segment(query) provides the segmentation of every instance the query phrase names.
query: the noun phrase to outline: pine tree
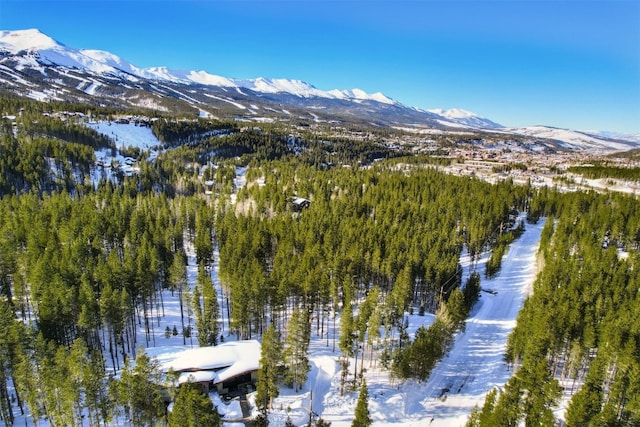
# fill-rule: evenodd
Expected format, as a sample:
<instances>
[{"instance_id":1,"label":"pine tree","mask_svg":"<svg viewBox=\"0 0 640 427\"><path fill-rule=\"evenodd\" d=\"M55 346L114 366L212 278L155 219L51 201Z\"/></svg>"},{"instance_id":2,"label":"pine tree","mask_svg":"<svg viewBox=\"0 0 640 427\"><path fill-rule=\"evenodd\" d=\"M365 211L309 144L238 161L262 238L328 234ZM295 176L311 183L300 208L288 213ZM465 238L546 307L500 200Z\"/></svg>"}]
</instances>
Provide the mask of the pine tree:
<instances>
[{"instance_id":1,"label":"pine tree","mask_svg":"<svg viewBox=\"0 0 640 427\"><path fill-rule=\"evenodd\" d=\"M267 416L263 414L259 414L251 423L251 427L268 427L269 423L268 417Z\"/></svg>"},{"instance_id":2,"label":"pine tree","mask_svg":"<svg viewBox=\"0 0 640 427\"><path fill-rule=\"evenodd\" d=\"M354 325L352 308L350 299L346 300L340 318L340 330L339 347L341 351L341 377L340 390L341 396L344 392L344 386L348 375L349 359L353 355L354 332Z\"/></svg>"},{"instance_id":3,"label":"pine tree","mask_svg":"<svg viewBox=\"0 0 640 427\"><path fill-rule=\"evenodd\" d=\"M326 421L322 418L321 417L316 420L315 425L317 427L330 427L331 425L331 423Z\"/></svg>"},{"instance_id":4,"label":"pine tree","mask_svg":"<svg viewBox=\"0 0 640 427\"><path fill-rule=\"evenodd\" d=\"M368 325L367 339L367 343L370 348L370 363L374 362L373 361L374 350L378 345L379 341L381 337L380 330L382 326L382 320L383 312L381 306L376 306L370 318Z\"/></svg>"},{"instance_id":5,"label":"pine tree","mask_svg":"<svg viewBox=\"0 0 640 427\"><path fill-rule=\"evenodd\" d=\"M40 376L40 372L35 365L35 352L29 348L34 347L34 339L30 329L23 327L22 341L17 348L16 355L16 364L14 373L14 377L17 391L22 397L29 408L34 425L37 425L40 418L46 415L43 406L43 397L42 384Z\"/></svg>"},{"instance_id":6,"label":"pine tree","mask_svg":"<svg viewBox=\"0 0 640 427\"><path fill-rule=\"evenodd\" d=\"M471 410L471 412L465 424L465 427L481 427L479 417L480 411L477 405Z\"/></svg>"},{"instance_id":7,"label":"pine tree","mask_svg":"<svg viewBox=\"0 0 640 427\"><path fill-rule=\"evenodd\" d=\"M370 290L365 300L360 306L358 315L355 320L354 325L357 331L357 336L359 341L362 345L355 344L356 357L356 361L354 369L354 376L357 376L357 372L358 368L357 363L358 351L359 347L362 347L361 363L361 369L363 368L365 356L365 344L368 342L365 340L368 327L372 322L370 321L376 307L379 302L379 287L375 287Z\"/></svg>"},{"instance_id":8,"label":"pine tree","mask_svg":"<svg viewBox=\"0 0 640 427\"><path fill-rule=\"evenodd\" d=\"M12 350L13 344L11 336L11 329L16 321L14 312L11 308L9 303L4 295L0 295L0 420L7 425L12 425L14 420L13 414L9 397L8 384L10 368L12 364Z\"/></svg>"},{"instance_id":9,"label":"pine tree","mask_svg":"<svg viewBox=\"0 0 640 427\"><path fill-rule=\"evenodd\" d=\"M288 386L294 386L297 393L306 380L309 369L308 349L310 340L310 327L308 313L295 309L292 314L289 324L286 343L287 347L284 353L285 363L288 369L285 377L285 381Z\"/></svg>"},{"instance_id":10,"label":"pine tree","mask_svg":"<svg viewBox=\"0 0 640 427\"><path fill-rule=\"evenodd\" d=\"M522 385L525 397L521 399L524 411L525 421L526 425L552 425L555 420L552 410L557 404L561 396L562 390L557 380L552 377L550 368L546 358L532 362L527 361L518 372L522 379Z\"/></svg>"},{"instance_id":11,"label":"pine tree","mask_svg":"<svg viewBox=\"0 0 640 427\"><path fill-rule=\"evenodd\" d=\"M193 306L196 318L196 327L198 331L198 341L200 346L206 346L217 345L219 330L218 322L219 312L219 306L215 289L211 277L203 263L200 263L196 280L197 286L194 291L193 302Z\"/></svg>"},{"instance_id":12,"label":"pine tree","mask_svg":"<svg viewBox=\"0 0 640 427\"><path fill-rule=\"evenodd\" d=\"M195 228L196 234L194 244L196 252L196 257L198 264L203 264L208 266L210 264L214 249L213 242L212 222L209 213L206 211L209 209L206 205L198 208Z\"/></svg>"},{"instance_id":13,"label":"pine tree","mask_svg":"<svg viewBox=\"0 0 640 427\"><path fill-rule=\"evenodd\" d=\"M398 276L391 293L393 310L393 313L396 319L402 318L404 312L410 301L413 288L414 277L411 265L407 264L402 270Z\"/></svg>"},{"instance_id":14,"label":"pine tree","mask_svg":"<svg viewBox=\"0 0 640 427\"><path fill-rule=\"evenodd\" d=\"M139 347L133 368L127 359L121 374L118 386L118 392L120 399L119 403L126 407L129 417L134 425L154 425L155 421L164 415L165 408L161 389L163 382L158 363L145 354L144 348Z\"/></svg>"},{"instance_id":15,"label":"pine tree","mask_svg":"<svg viewBox=\"0 0 640 427\"><path fill-rule=\"evenodd\" d=\"M368 391L365 379L363 377L362 384L360 390L358 399L355 410L355 416L353 421L351 425L353 427L367 427L371 425L373 421L371 418L370 413L368 407Z\"/></svg>"},{"instance_id":16,"label":"pine tree","mask_svg":"<svg viewBox=\"0 0 640 427\"><path fill-rule=\"evenodd\" d=\"M168 427L218 427L222 425L221 420L217 412L214 408L211 399L200 391L190 383L186 383L181 385L176 397L172 410L168 416Z\"/></svg>"},{"instance_id":17,"label":"pine tree","mask_svg":"<svg viewBox=\"0 0 640 427\"><path fill-rule=\"evenodd\" d=\"M68 354L64 346L57 346L51 341L38 339L36 350L36 365L40 372L42 395L42 402L46 415L54 425L64 425L75 426L77 422L74 411L74 407L79 401L80 391L73 382L70 374Z\"/></svg>"},{"instance_id":18,"label":"pine tree","mask_svg":"<svg viewBox=\"0 0 640 427\"><path fill-rule=\"evenodd\" d=\"M270 324L263 335L261 349L261 356L259 364L258 379L256 390L256 403L261 413L266 415L271 407L272 400L279 395L278 378L278 372L281 359L281 344L277 333L273 324Z\"/></svg>"},{"instance_id":19,"label":"pine tree","mask_svg":"<svg viewBox=\"0 0 640 427\"><path fill-rule=\"evenodd\" d=\"M178 292L178 296L179 300L183 335L183 344L186 345L186 330L184 316L185 294L187 290L187 285L186 266L184 260L184 256L182 252L178 252L174 256L170 271L170 280L169 278L172 294L176 289ZM187 300L185 304L189 305L191 301Z\"/></svg>"},{"instance_id":20,"label":"pine tree","mask_svg":"<svg viewBox=\"0 0 640 427\"><path fill-rule=\"evenodd\" d=\"M602 391L600 387L594 386L591 382L587 381L581 389L573 396L567 409L566 418L567 425L571 427L576 426L589 425L593 419L598 414L602 407Z\"/></svg>"},{"instance_id":21,"label":"pine tree","mask_svg":"<svg viewBox=\"0 0 640 427\"><path fill-rule=\"evenodd\" d=\"M201 302L201 294L200 289L198 285L196 285L193 290L192 299L193 310L195 318L195 327L198 333L198 345L201 347L208 345L207 340L207 333L205 321L203 314Z\"/></svg>"},{"instance_id":22,"label":"pine tree","mask_svg":"<svg viewBox=\"0 0 640 427\"><path fill-rule=\"evenodd\" d=\"M104 361L102 355L97 351L90 351L82 339L77 339L72 345L66 357L68 378L76 395L74 402L77 420L79 424L82 424L83 410L86 409L88 413L88 417L92 424L95 422L100 423L100 421L108 422L110 420L111 404L105 392L105 374Z\"/></svg>"},{"instance_id":23,"label":"pine tree","mask_svg":"<svg viewBox=\"0 0 640 427\"><path fill-rule=\"evenodd\" d=\"M476 406L472 411L465 427L491 427L499 424L496 421L493 413L497 397L497 389L494 388L486 395L484 404L481 410Z\"/></svg>"},{"instance_id":24,"label":"pine tree","mask_svg":"<svg viewBox=\"0 0 640 427\"><path fill-rule=\"evenodd\" d=\"M465 304L467 308L467 311L470 311L473 306L478 300L480 297L481 286L480 285L480 274L474 271L470 276L465 285L463 291Z\"/></svg>"},{"instance_id":25,"label":"pine tree","mask_svg":"<svg viewBox=\"0 0 640 427\"><path fill-rule=\"evenodd\" d=\"M449 317L453 325L453 329L459 329L464 331L465 325L465 321L467 317L468 313L467 305L466 305L463 293L460 289L456 287L450 294L446 304Z\"/></svg>"}]
</instances>

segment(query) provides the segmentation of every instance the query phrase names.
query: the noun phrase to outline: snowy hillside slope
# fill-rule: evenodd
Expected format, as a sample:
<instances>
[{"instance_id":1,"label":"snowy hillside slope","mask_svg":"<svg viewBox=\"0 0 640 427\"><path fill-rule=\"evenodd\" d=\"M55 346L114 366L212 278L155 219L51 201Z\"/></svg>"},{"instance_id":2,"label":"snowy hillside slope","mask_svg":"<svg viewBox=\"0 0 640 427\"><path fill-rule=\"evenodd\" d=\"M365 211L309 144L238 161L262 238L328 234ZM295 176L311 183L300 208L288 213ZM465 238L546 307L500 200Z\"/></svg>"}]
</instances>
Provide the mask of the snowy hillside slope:
<instances>
[{"instance_id":1,"label":"snowy hillside slope","mask_svg":"<svg viewBox=\"0 0 640 427\"><path fill-rule=\"evenodd\" d=\"M536 224L527 224L526 230L521 237L512 243L504 258L502 270L494 279L485 279L484 266L488 258L484 256L474 268L468 256L462 258L464 273L463 284L474 269L482 275L482 288L493 292L484 292L467 320L465 332L458 333L453 347L448 355L435 367L426 383L411 381L400 383L393 381L387 373L375 367L368 369L365 375L369 393L369 408L375 426L400 426L463 427L474 405L482 405L486 393L495 387L503 387L512 374L503 360L508 333L515 327L517 314L534 281L536 273L536 255L544 220ZM313 352L310 356L314 368L310 374L306 388L309 392L313 388L313 408L335 427L349 427L352 419L357 398L357 391L339 397L340 370L337 361L338 353L332 353L321 340L312 343ZM411 336L421 324L430 325L433 316L409 316ZM288 401L285 392L283 397L276 400L276 404ZM304 410L297 411L299 423L303 420Z\"/></svg>"},{"instance_id":2,"label":"snowy hillside slope","mask_svg":"<svg viewBox=\"0 0 640 427\"><path fill-rule=\"evenodd\" d=\"M257 105L266 101L313 110L315 115L321 112L358 120L393 123L419 123L439 127L496 127L495 123L474 114L460 117L454 115L442 116L428 111L406 106L379 92L370 94L360 89L343 89L322 90L306 82L294 79L275 78L235 79L212 74L203 70L174 70L164 67L140 68L112 53L106 51L68 47L35 29L12 31L0 31L0 81L17 91L27 91L27 96L42 100L66 100L73 90L63 84L70 84L83 95L128 98L122 89L151 91L162 96L173 96L196 107L214 99L234 106L250 104ZM187 94L195 85L216 91L200 97ZM162 109L154 99L147 99L130 103L139 106L147 105ZM37 70L45 80L39 82L29 81L30 70ZM49 75L48 67L56 72ZM168 88L169 84L181 86ZM232 94L228 89L236 89Z\"/></svg>"},{"instance_id":3,"label":"snowy hillside slope","mask_svg":"<svg viewBox=\"0 0 640 427\"><path fill-rule=\"evenodd\" d=\"M558 141L563 148L570 149L583 149L609 151L622 151L637 148L639 141L618 139L613 137L613 134L603 132L599 135L592 135L585 132L578 131L545 126L530 126L532 127L514 128L507 128L502 130L515 134L533 137L549 139ZM622 137L619 133L617 137Z\"/></svg>"},{"instance_id":4,"label":"snowy hillside slope","mask_svg":"<svg viewBox=\"0 0 640 427\"><path fill-rule=\"evenodd\" d=\"M446 110L442 109L429 109L428 111L432 113L437 114L453 122L473 128L486 129L495 129L502 128L503 126L488 119L483 118L472 112L461 109L450 109Z\"/></svg>"},{"instance_id":5,"label":"snowy hillside slope","mask_svg":"<svg viewBox=\"0 0 640 427\"><path fill-rule=\"evenodd\" d=\"M570 150L617 151L628 150L640 146L640 136L598 131L585 132L541 126L506 128L491 120L460 108L427 110L407 106L379 92L369 93L359 89L323 90L301 80L280 78L237 79L216 75L203 70L175 70L163 67L140 68L112 53L99 50L68 47L36 29L12 31L0 31L0 87L21 95L44 101L63 101L81 103L95 103L116 108L139 107L180 114L197 112L204 117L222 117L251 121L289 120L293 117L317 121L354 123L381 126L429 128L451 132L460 130L505 135L505 139L526 137L525 144Z\"/></svg>"},{"instance_id":6,"label":"snowy hillside slope","mask_svg":"<svg viewBox=\"0 0 640 427\"><path fill-rule=\"evenodd\" d=\"M369 94L359 89L322 91L305 82L298 80L265 78L261 77L254 79L234 79L210 74L204 71L189 71L173 70L163 67L140 68L112 53L99 50L70 48L60 43L36 29L12 31L0 31L0 49L15 54L23 52L37 53L41 62L72 68L84 69L92 72L101 74L108 73L121 76L128 75L141 78L187 84L193 83L226 87L243 88L262 93L286 93L301 97L317 97L346 100L369 100L391 104L397 104L397 102L379 93ZM21 65L33 64L30 60Z\"/></svg>"},{"instance_id":7,"label":"snowy hillside slope","mask_svg":"<svg viewBox=\"0 0 640 427\"><path fill-rule=\"evenodd\" d=\"M584 130L580 132L599 138L604 138L620 140L634 142L640 144L640 133L632 134L616 132L605 131L593 130Z\"/></svg>"}]
</instances>

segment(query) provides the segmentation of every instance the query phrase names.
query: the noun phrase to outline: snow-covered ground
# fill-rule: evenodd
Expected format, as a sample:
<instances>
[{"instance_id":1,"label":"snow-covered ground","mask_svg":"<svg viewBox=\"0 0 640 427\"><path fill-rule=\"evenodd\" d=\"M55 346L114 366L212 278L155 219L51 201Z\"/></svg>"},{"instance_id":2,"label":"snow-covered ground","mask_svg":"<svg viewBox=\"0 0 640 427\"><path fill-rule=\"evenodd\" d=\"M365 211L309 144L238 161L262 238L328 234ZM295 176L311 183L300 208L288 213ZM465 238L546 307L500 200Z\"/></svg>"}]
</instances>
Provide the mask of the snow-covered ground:
<instances>
[{"instance_id":1,"label":"snow-covered ground","mask_svg":"<svg viewBox=\"0 0 640 427\"><path fill-rule=\"evenodd\" d=\"M504 258L502 269L492 280L485 280L484 269L488 254L475 267L482 277L482 288L494 293L484 292L468 319L465 332L458 334L452 350L434 369L428 381L423 383L409 381L402 383L392 380L386 371L375 368L367 368L366 376L369 395L369 408L375 426L463 426L474 405L482 406L486 393L495 387L502 387L512 374L503 360L508 335L515 325L515 319L536 276L536 255L544 220L536 224L528 224L522 236L513 243ZM292 421L297 425L304 425L308 420L309 401L313 401L313 412L320 415L334 427L350 426L357 401L357 391L339 395L340 368L338 363L339 351L333 352L331 340L315 338L311 344L310 357L313 366L307 383L301 394L297 395L285 389L281 390L281 397L275 400L274 411L270 418L272 426L282 426L286 418L286 409L291 408L289 412ZM433 316L410 316L410 331L415 331L421 324L430 325ZM474 269L466 255L462 260L464 271L463 284Z\"/></svg>"},{"instance_id":2,"label":"snow-covered ground","mask_svg":"<svg viewBox=\"0 0 640 427\"><path fill-rule=\"evenodd\" d=\"M101 121L95 122L87 122L87 126L109 137L116 145L116 150L106 149L96 150L95 154L96 158L96 167L91 170L91 178L94 185L103 178L111 181L118 172L118 171L125 175L131 175L136 173L140 170L136 164L135 159L123 156L120 151L129 148L134 147L144 151L149 150L149 160L154 159L162 145L153 133L150 127L144 126L139 126L134 124L118 123L107 121Z\"/></svg>"},{"instance_id":3,"label":"snow-covered ground","mask_svg":"<svg viewBox=\"0 0 640 427\"><path fill-rule=\"evenodd\" d=\"M154 135L150 127L141 125L140 126L129 123L118 123L107 121L101 121L97 122L89 122L87 125L98 132L103 134L111 138L115 142L118 149L126 147L137 147L143 150L151 150L159 148L161 145L160 141Z\"/></svg>"}]
</instances>

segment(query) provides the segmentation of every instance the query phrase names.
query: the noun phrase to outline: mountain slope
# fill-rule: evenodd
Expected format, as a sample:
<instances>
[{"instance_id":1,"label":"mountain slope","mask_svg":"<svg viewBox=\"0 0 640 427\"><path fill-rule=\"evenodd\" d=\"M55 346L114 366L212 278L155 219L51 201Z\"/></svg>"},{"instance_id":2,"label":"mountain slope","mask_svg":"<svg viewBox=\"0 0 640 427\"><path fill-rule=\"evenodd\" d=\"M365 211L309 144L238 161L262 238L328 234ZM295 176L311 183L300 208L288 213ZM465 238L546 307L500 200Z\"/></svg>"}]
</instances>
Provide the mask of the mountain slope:
<instances>
[{"instance_id":1,"label":"mountain slope","mask_svg":"<svg viewBox=\"0 0 640 427\"><path fill-rule=\"evenodd\" d=\"M558 141L561 148L576 150L597 150L608 151L612 150L619 151L632 149L638 146L638 141L633 141L630 136L614 135L610 136L606 135L600 136L579 131L543 126L532 126L521 128L508 128L503 130L515 134Z\"/></svg>"},{"instance_id":2,"label":"mountain slope","mask_svg":"<svg viewBox=\"0 0 640 427\"><path fill-rule=\"evenodd\" d=\"M156 108L161 110L170 109L161 98L169 97L180 100L199 110L214 106L213 110L238 110L250 116L280 116L295 113L307 118L331 120L360 120L381 125L396 123L415 123L442 128L467 125L453 117L446 117L405 106L381 93L370 94L358 89L325 91L299 80L265 78L247 79L234 79L211 74L205 71L190 71L172 70L165 67L140 68L109 52L68 47L35 29L0 32L0 82L5 88L40 99L89 101L88 97L102 97L109 104L118 104L125 100L126 104ZM299 107L307 111L289 111L289 107ZM210 111L215 114L221 111Z\"/></svg>"},{"instance_id":3,"label":"mountain slope","mask_svg":"<svg viewBox=\"0 0 640 427\"><path fill-rule=\"evenodd\" d=\"M314 97L333 99L366 101L367 100L393 105L400 104L380 93L369 94L359 89L322 91L307 83L299 80L260 78L252 79L233 79L210 74L205 71L189 71L171 70L165 67L139 68L112 53L98 50L69 48L35 29L15 31L0 31L0 49L15 55L27 52L31 53L30 58L37 54L39 61L45 64L81 69L100 74L110 74L128 78L135 81L134 77L176 83L249 89L255 92L268 93L285 93L307 98ZM32 65L32 61L25 61L22 66Z\"/></svg>"},{"instance_id":4,"label":"mountain slope","mask_svg":"<svg viewBox=\"0 0 640 427\"><path fill-rule=\"evenodd\" d=\"M332 122L364 125L433 128L445 131L490 131L495 134L529 139L530 143L571 150L626 150L640 146L640 138L598 131L582 132L545 127L506 128L495 122L462 109L437 109L425 110L407 106L380 93L369 94L359 89L339 90L322 90L300 80L271 78L237 79L215 75L203 70L196 71L174 70L163 67L140 68L112 53L106 51L68 47L35 29L14 31L0 31L0 89L44 101L64 101L118 108L143 108L170 113L251 121L296 120L303 122Z\"/></svg>"},{"instance_id":5,"label":"mountain slope","mask_svg":"<svg viewBox=\"0 0 640 427\"><path fill-rule=\"evenodd\" d=\"M454 122L467 127L482 129L493 129L502 128L502 125L485 118L483 118L472 112L461 109L451 109L447 110L439 109L430 109L429 112L436 114L452 122Z\"/></svg>"}]
</instances>

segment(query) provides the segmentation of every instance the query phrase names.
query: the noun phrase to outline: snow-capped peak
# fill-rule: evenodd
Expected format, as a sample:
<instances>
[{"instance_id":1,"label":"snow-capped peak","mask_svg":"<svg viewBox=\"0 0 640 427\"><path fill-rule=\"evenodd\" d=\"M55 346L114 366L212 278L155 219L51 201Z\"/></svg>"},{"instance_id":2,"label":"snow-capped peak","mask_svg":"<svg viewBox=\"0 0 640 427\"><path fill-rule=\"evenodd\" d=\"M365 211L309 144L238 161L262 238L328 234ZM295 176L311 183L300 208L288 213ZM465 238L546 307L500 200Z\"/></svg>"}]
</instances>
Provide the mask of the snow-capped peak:
<instances>
[{"instance_id":1,"label":"snow-capped peak","mask_svg":"<svg viewBox=\"0 0 640 427\"><path fill-rule=\"evenodd\" d=\"M295 80L276 78L277 79L259 77L256 79L242 81L240 86L256 91L266 93L287 93L304 97L319 96L321 91L320 91L313 86L300 80Z\"/></svg>"},{"instance_id":2,"label":"snow-capped peak","mask_svg":"<svg viewBox=\"0 0 640 427\"><path fill-rule=\"evenodd\" d=\"M197 71L189 71L186 76L186 78L195 83L206 85L218 86L227 87L237 87L237 84L231 79L224 77L216 75L210 74L203 70Z\"/></svg>"},{"instance_id":3,"label":"snow-capped peak","mask_svg":"<svg viewBox=\"0 0 640 427\"><path fill-rule=\"evenodd\" d=\"M33 65L33 56L34 52L41 63L61 66L69 68L75 68L87 70L96 73L118 73L122 71L131 74L135 74L136 68L112 53L96 50L87 50L70 48L48 36L36 29L8 31L0 31L0 49L16 55L27 52L27 57L20 61L19 67Z\"/></svg>"},{"instance_id":4,"label":"snow-capped peak","mask_svg":"<svg viewBox=\"0 0 640 427\"><path fill-rule=\"evenodd\" d=\"M0 31L0 49L7 50L14 54L26 50L33 50L50 49L56 47L62 47L63 45L36 29L26 29L28 30L6 31Z\"/></svg>"},{"instance_id":5,"label":"snow-capped peak","mask_svg":"<svg viewBox=\"0 0 640 427\"><path fill-rule=\"evenodd\" d=\"M370 94L360 89L356 88L355 89L338 91L338 90L333 91L329 92L333 94L339 98L346 99L367 100L371 100L387 104L397 104L397 102L390 98L379 92Z\"/></svg>"},{"instance_id":6,"label":"snow-capped peak","mask_svg":"<svg viewBox=\"0 0 640 427\"><path fill-rule=\"evenodd\" d=\"M456 108L446 110L444 109L429 109L428 112L440 116L445 120L441 123L445 125L447 121L460 125L476 128L487 129L492 129L501 128L501 125L490 120L479 116L475 113L462 109Z\"/></svg>"},{"instance_id":7,"label":"snow-capped peak","mask_svg":"<svg viewBox=\"0 0 640 427\"><path fill-rule=\"evenodd\" d=\"M426 111L434 113L447 118L454 119L460 119L477 118L481 117L477 115L478 114L462 109L455 108L446 110L442 109L430 109Z\"/></svg>"},{"instance_id":8,"label":"snow-capped peak","mask_svg":"<svg viewBox=\"0 0 640 427\"><path fill-rule=\"evenodd\" d=\"M15 54L23 51L36 52L41 63L88 70L100 74L119 74L126 73L130 79L136 77L177 83L227 87L244 88L260 93L273 94L287 94L305 98L317 97L321 98L340 99L359 102L368 100L393 105L399 103L379 92L371 95L359 89L326 91L318 89L312 85L301 80L277 78L236 79L219 76L203 71L190 71L174 70L162 67L139 68L112 53L98 50L69 48L35 29L30 30L10 31L0 31L0 49ZM25 63L31 64L34 62L26 61Z\"/></svg>"},{"instance_id":9,"label":"snow-capped peak","mask_svg":"<svg viewBox=\"0 0 640 427\"><path fill-rule=\"evenodd\" d=\"M103 63L114 68L120 69L126 71L131 71L131 64L123 60L119 57L109 52L98 50L81 50L80 52L84 55L98 62Z\"/></svg>"}]
</instances>

